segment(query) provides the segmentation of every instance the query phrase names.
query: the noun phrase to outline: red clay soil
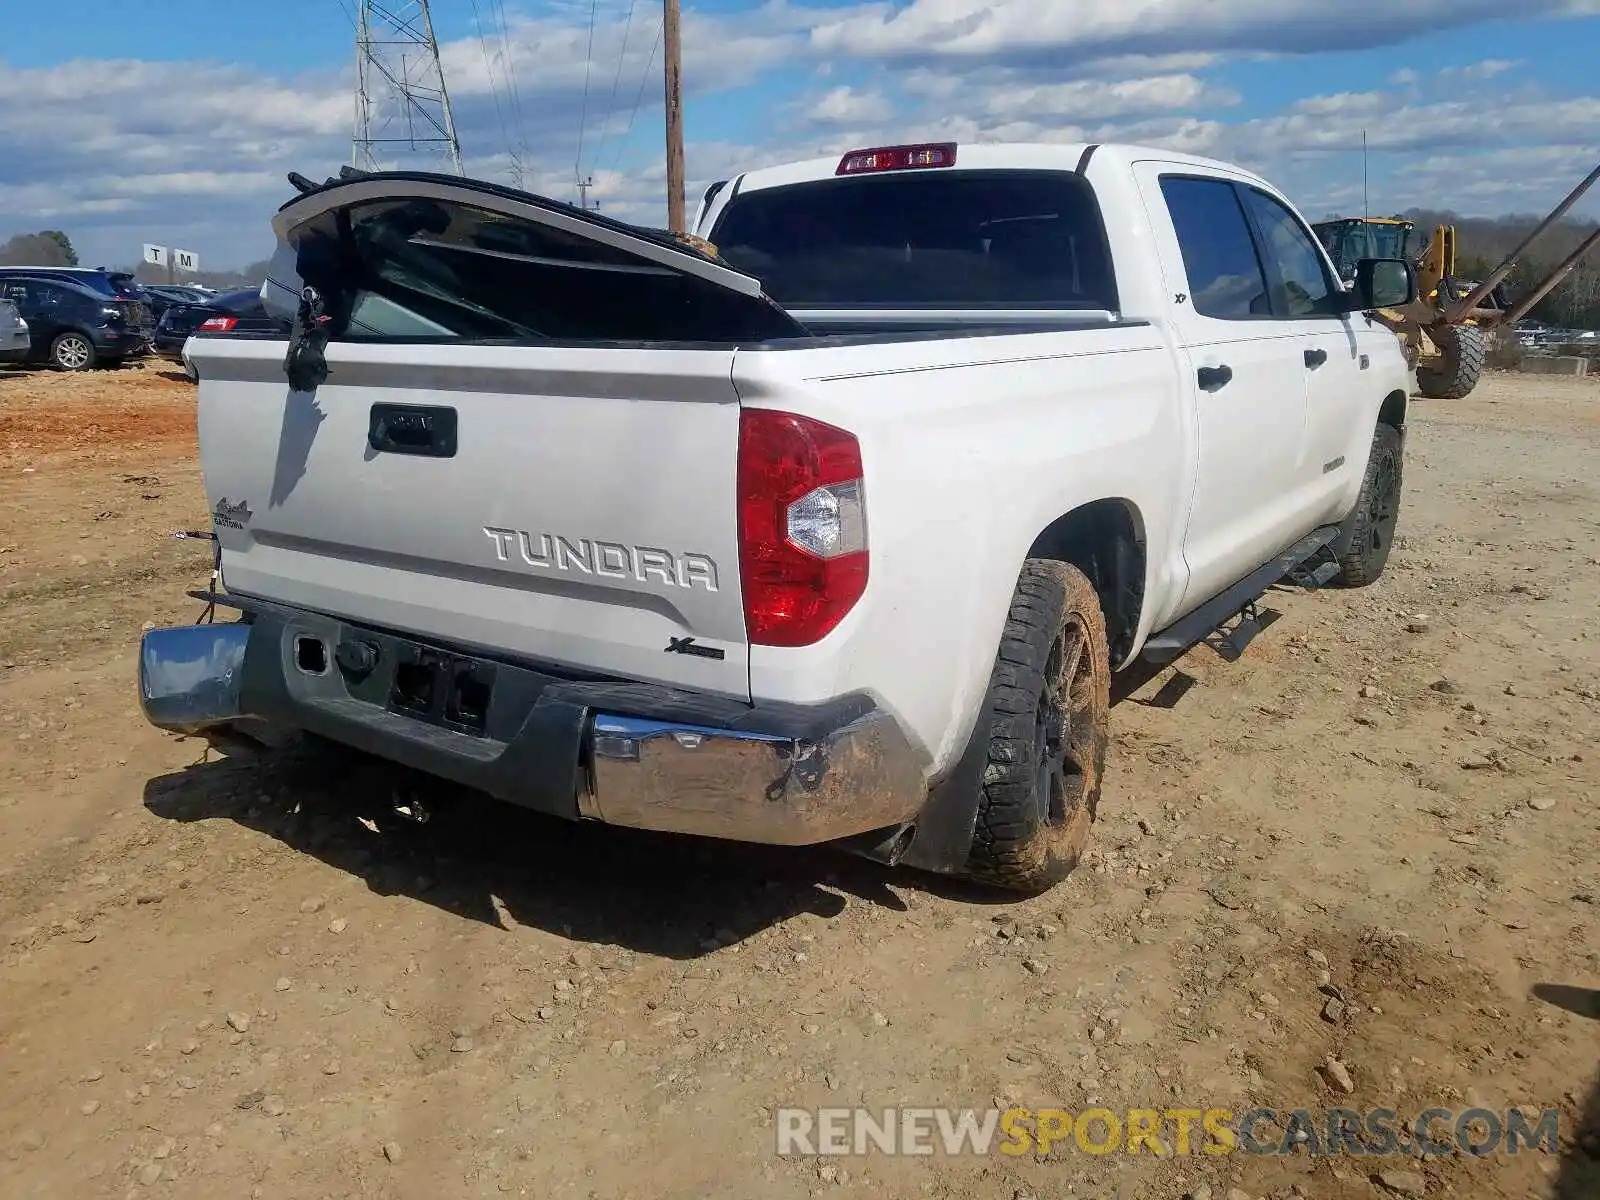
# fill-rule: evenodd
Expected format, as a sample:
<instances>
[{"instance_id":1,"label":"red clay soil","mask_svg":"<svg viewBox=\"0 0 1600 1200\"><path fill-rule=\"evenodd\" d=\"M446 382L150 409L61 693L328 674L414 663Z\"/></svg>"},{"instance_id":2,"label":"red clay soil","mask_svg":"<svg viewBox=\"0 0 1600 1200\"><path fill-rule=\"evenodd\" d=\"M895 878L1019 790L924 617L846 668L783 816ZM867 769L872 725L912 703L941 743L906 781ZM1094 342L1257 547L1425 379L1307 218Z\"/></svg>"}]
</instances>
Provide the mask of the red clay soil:
<instances>
[{"instance_id":1,"label":"red clay soil","mask_svg":"<svg viewBox=\"0 0 1600 1200\"><path fill-rule=\"evenodd\" d=\"M162 365L76 375L44 371L0 372L0 461L19 466L61 455L107 461L124 457L129 450L145 451L156 445L193 449L196 439L194 387Z\"/></svg>"}]
</instances>

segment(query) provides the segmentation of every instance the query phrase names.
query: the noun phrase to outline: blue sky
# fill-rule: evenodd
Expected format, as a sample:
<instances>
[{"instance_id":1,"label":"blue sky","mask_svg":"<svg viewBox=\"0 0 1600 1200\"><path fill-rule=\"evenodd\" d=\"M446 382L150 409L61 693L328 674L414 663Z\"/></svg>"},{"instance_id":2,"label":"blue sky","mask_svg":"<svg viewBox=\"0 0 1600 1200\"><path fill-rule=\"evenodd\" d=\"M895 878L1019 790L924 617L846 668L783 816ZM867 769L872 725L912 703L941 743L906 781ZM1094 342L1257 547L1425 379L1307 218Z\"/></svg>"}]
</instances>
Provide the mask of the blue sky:
<instances>
[{"instance_id":1,"label":"blue sky","mask_svg":"<svg viewBox=\"0 0 1600 1200\"><path fill-rule=\"evenodd\" d=\"M1483 215L1548 208L1600 158L1600 0L1525 0L1507 22L1503 0L1344 0L1340 3L1226 0L685 0L688 167L694 187L746 167L871 143L938 136L967 140L1135 140L1242 161L1274 178L1314 218L1361 208L1361 132L1368 132L1371 208L1383 212L1423 204ZM323 175L349 159L353 70L352 0L77 0L70 21L42 21L37 5L0 0L0 235L43 227L65 228L90 262L133 262L143 240L193 247L211 267L262 258L270 248L269 213L287 196L286 170ZM470 173L507 181L516 149L528 187L570 199L577 166L594 177L602 208L626 219L663 220L658 0L434 0L434 16ZM517 121L505 83L508 46L521 105ZM1579 211L1600 216L1600 196ZM436 165L406 156L395 165Z\"/></svg>"}]
</instances>

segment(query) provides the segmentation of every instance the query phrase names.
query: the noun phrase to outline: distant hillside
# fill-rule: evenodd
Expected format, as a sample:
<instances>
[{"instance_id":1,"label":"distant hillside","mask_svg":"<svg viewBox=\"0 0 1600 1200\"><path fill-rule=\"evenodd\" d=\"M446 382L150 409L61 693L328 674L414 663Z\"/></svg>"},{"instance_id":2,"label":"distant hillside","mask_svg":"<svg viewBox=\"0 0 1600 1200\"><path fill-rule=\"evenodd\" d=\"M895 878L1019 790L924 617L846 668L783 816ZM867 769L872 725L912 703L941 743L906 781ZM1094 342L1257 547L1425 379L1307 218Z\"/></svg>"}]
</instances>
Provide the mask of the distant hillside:
<instances>
[{"instance_id":1,"label":"distant hillside","mask_svg":"<svg viewBox=\"0 0 1600 1200\"><path fill-rule=\"evenodd\" d=\"M176 272L171 281L181 284L197 284L225 291L234 289L259 286L265 276L269 263L263 260L240 268L212 271L188 272ZM167 268L142 262L121 269L133 272L138 281L144 283L169 283Z\"/></svg>"}]
</instances>

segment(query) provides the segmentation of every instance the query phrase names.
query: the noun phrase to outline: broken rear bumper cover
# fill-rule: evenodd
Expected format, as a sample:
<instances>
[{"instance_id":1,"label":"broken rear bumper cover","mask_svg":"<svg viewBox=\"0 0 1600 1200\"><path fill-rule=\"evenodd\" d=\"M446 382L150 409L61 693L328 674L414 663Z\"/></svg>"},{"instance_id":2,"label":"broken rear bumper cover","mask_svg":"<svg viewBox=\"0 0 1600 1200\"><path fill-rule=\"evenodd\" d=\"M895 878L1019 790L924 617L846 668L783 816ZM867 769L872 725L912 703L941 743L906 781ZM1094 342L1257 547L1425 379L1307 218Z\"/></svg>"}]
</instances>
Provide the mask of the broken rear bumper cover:
<instances>
[{"instance_id":1,"label":"broken rear bumper cover","mask_svg":"<svg viewBox=\"0 0 1600 1200\"><path fill-rule=\"evenodd\" d=\"M924 764L894 720L864 696L846 697L822 706L747 703L652 685L570 680L532 668L447 649L310 613L264 605L237 622L154 629L143 634L140 658L140 697L147 720L161 729L222 740L243 736L270 743L275 732L302 730L552 815L640 828L770 844L800 845L860 838L897 844L928 798Z\"/></svg>"}]
</instances>

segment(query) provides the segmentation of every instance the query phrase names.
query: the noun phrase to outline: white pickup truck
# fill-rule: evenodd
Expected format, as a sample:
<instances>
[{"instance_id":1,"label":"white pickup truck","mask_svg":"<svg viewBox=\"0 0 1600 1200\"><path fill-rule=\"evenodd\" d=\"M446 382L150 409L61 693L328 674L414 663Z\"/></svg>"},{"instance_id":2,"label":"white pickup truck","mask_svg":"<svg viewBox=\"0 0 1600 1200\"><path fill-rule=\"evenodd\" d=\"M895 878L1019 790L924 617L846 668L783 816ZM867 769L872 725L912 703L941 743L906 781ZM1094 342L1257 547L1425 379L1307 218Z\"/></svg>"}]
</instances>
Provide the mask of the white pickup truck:
<instances>
[{"instance_id":1,"label":"white pickup truck","mask_svg":"<svg viewBox=\"0 0 1600 1200\"><path fill-rule=\"evenodd\" d=\"M1397 339L1366 312L1410 301L1416 280L1405 262L1368 259L1346 288L1299 214L1262 178L1223 163L1136 146L934 145L878 148L746 173L707 191L690 244L516 190L437 174L351 173L301 190L273 219L280 246L263 297L295 326L292 337L193 338L186 351L199 373L199 439L223 591L204 593L242 619L147 632L141 648L141 702L156 726L213 739L308 732L566 818L766 843L836 843L871 857L1037 892L1070 871L1089 835L1107 747L1110 675L1141 658L1168 661L1229 622L1279 580L1365 585L1382 571L1396 527L1409 377Z\"/></svg>"}]
</instances>

